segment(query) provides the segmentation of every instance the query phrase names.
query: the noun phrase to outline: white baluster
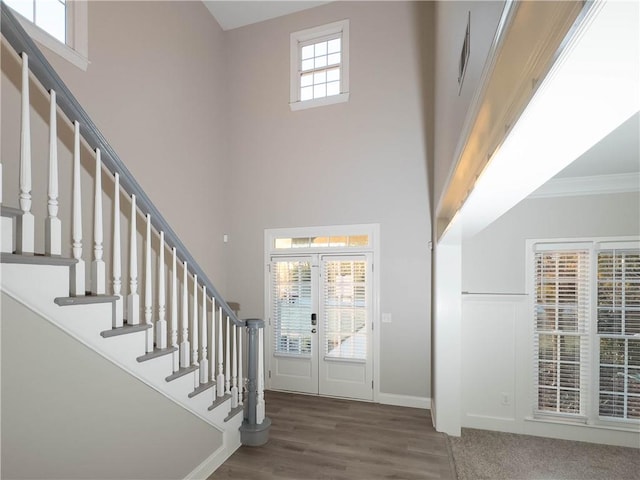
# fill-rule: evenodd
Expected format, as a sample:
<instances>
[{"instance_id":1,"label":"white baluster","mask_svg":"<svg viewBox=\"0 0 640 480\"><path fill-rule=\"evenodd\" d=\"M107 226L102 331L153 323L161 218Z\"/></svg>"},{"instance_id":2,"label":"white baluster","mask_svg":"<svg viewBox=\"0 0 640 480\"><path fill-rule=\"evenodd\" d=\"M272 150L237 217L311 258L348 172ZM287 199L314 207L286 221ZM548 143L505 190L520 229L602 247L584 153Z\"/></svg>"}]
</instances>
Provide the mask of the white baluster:
<instances>
[{"instance_id":1,"label":"white baluster","mask_svg":"<svg viewBox=\"0 0 640 480\"><path fill-rule=\"evenodd\" d=\"M105 294L106 290L106 276L105 263L103 260L103 222L102 199L102 191L101 180L102 174L101 153L99 147L96 151L96 167L94 193L94 260L92 263L92 270L91 293L95 295Z\"/></svg>"},{"instance_id":2,"label":"white baluster","mask_svg":"<svg viewBox=\"0 0 640 480\"><path fill-rule=\"evenodd\" d=\"M173 371L177 372L179 368L179 354L177 350L178 346L178 316L177 293L177 269L176 248L173 246L172 251L173 256L172 263L171 296L171 346L176 349L173 353Z\"/></svg>"},{"instance_id":3,"label":"white baluster","mask_svg":"<svg viewBox=\"0 0 640 480\"><path fill-rule=\"evenodd\" d=\"M19 197L19 203L22 214L17 217L16 248L16 253L31 255L34 253L35 224L35 219L31 211L31 205L32 201L31 194L32 183L31 178L31 151L30 118L29 81L28 56L23 51L22 60L21 127L19 185L20 192Z\"/></svg>"},{"instance_id":4,"label":"white baluster","mask_svg":"<svg viewBox=\"0 0 640 480\"><path fill-rule=\"evenodd\" d=\"M192 326L191 324L192 332L192 360L191 358L192 365L199 367L198 356L199 343L198 334L198 309L197 296L198 290L197 275L194 274L193 279L192 315ZM199 375L194 375L194 389L199 385Z\"/></svg>"},{"instance_id":5,"label":"white baluster","mask_svg":"<svg viewBox=\"0 0 640 480\"><path fill-rule=\"evenodd\" d=\"M70 296L81 296L85 295L85 264L82 258L82 225L81 194L80 159L80 141L79 124L76 120L74 123L74 144L73 167L72 213L72 236L73 242L72 246L73 256L76 262L71 268L70 283Z\"/></svg>"},{"instance_id":6,"label":"white baluster","mask_svg":"<svg viewBox=\"0 0 640 480\"><path fill-rule=\"evenodd\" d=\"M222 327L223 320L222 307L219 307L218 339L218 374L216 379L217 389L217 396L220 397L224 396L225 392L225 376L223 372L223 325Z\"/></svg>"},{"instance_id":7,"label":"white baluster","mask_svg":"<svg viewBox=\"0 0 640 480\"><path fill-rule=\"evenodd\" d=\"M146 331L146 352L148 353L153 351L154 347L154 342L152 310L152 286L153 282L151 264L151 227L150 214L146 214L146 232L145 265L145 306L144 310L145 316L145 324L149 327Z\"/></svg>"},{"instance_id":8,"label":"white baluster","mask_svg":"<svg viewBox=\"0 0 640 480\"><path fill-rule=\"evenodd\" d=\"M232 385L230 393L231 393L231 408L236 408L238 405L238 376L237 347L237 326L231 323L232 333Z\"/></svg>"},{"instance_id":9,"label":"white baluster","mask_svg":"<svg viewBox=\"0 0 640 480\"><path fill-rule=\"evenodd\" d=\"M209 364L207 347L208 341L207 308L207 297L206 286L203 286L202 307L202 323L200 331L201 345L201 360L199 365L200 371L199 380L201 384L206 384L209 380Z\"/></svg>"},{"instance_id":10,"label":"white baluster","mask_svg":"<svg viewBox=\"0 0 640 480\"><path fill-rule=\"evenodd\" d=\"M226 316L225 342L225 394L230 394L231 382L230 367L231 369L230 356L230 321L229 316Z\"/></svg>"},{"instance_id":11,"label":"white baluster","mask_svg":"<svg viewBox=\"0 0 640 480\"><path fill-rule=\"evenodd\" d=\"M165 275L164 252L165 248L164 239L164 232L160 231L160 245L158 267L158 319L156 323L156 339L155 339L157 348L162 349L167 348L167 330L166 313L165 290Z\"/></svg>"},{"instance_id":12,"label":"white baluster","mask_svg":"<svg viewBox=\"0 0 640 480\"><path fill-rule=\"evenodd\" d=\"M265 418L264 382L264 328L259 328L258 355L258 367L257 390L256 417L256 422L258 425L262 424Z\"/></svg>"},{"instance_id":13,"label":"white baluster","mask_svg":"<svg viewBox=\"0 0 640 480\"><path fill-rule=\"evenodd\" d=\"M113 312L113 320L112 324L113 328L119 328L123 326L123 300L121 294L121 249L120 226L120 191L119 174L115 173L114 207L113 210L113 246L112 257L113 295L118 297Z\"/></svg>"},{"instance_id":14,"label":"white baluster","mask_svg":"<svg viewBox=\"0 0 640 480\"><path fill-rule=\"evenodd\" d=\"M183 368L189 367L190 363L190 347L188 335L188 325L189 321L188 314L188 288L187 283L188 279L187 276L188 272L187 267L187 262L184 260L183 269L183 284L182 307L182 341L180 345L180 367Z\"/></svg>"},{"instance_id":15,"label":"white baluster","mask_svg":"<svg viewBox=\"0 0 640 480\"><path fill-rule=\"evenodd\" d=\"M49 158L48 181L48 198L47 205L48 215L45 221L45 254L58 256L62 254L61 235L61 220L57 217L58 209L58 170L57 147L57 121L56 98L56 92L51 89L50 96L50 118L49 141Z\"/></svg>"},{"instance_id":16,"label":"white baluster","mask_svg":"<svg viewBox=\"0 0 640 480\"><path fill-rule=\"evenodd\" d=\"M129 294L127 298L127 313L129 325L136 325L140 324L140 303L139 294L137 293L138 281L137 243L137 224L136 219L137 215L136 204L136 197L134 193L131 197L130 241L129 267L130 281L130 285Z\"/></svg>"},{"instance_id":17,"label":"white baluster","mask_svg":"<svg viewBox=\"0 0 640 480\"><path fill-rule=\"evenodd\" d=\"M239 335L238 342L238 404L243 406L243 395L245 383L243 373L243 341L244 327L237 327Z\"/></svg>"}]
</instances>

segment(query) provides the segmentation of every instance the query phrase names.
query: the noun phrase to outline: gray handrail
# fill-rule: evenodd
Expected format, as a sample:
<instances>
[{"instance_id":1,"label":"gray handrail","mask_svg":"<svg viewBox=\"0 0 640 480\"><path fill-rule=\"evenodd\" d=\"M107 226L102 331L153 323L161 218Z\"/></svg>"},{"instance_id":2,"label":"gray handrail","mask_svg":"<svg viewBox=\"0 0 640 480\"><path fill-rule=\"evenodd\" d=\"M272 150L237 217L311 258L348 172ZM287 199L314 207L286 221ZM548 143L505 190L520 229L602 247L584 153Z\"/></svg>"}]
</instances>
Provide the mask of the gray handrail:
<instances>
[{"instance_id":1,"label":"gray handrail","mask_svg":"<svg viewBox=\"0 0 640 480\"><path fill-rule=\"evenodd\" d=\"M29 57L29 69L47 91L55 90L58 106L72 122L77 120L80 125L80 133L92 149L100 148L103 166L113 173L119 173L121 186L129 195L135 194L138 209L144 214L150 214L152 225L157 232L164 231L167 247L175 247L178 256L188 264L188 270L197 275L200 283L206 287L209 293L223 309L235 325L246 326L246 322L239 320L235 313L217 291L212 283L173 230L149 198L103 135L38 48L7 5L0 1L1 11L1 19L0 30L8 42L18 54L25 52Z\"/></svg>"}]
</instances>

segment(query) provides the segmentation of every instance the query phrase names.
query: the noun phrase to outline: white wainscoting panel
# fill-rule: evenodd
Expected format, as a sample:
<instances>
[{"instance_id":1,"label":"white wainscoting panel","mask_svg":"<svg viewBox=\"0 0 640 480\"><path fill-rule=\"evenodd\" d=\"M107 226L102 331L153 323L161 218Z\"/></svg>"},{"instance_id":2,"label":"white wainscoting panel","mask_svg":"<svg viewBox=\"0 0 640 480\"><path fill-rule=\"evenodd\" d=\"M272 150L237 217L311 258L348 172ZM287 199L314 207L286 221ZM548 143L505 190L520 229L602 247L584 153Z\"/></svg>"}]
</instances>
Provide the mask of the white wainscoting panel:
<instances>
[{"instance_id":1,"label":"white wainscoting panel","mask_svg":"<svg viewBox=\"0 0 640 480\"><path fill-rule=\"evenodd\" d=\"M516 386L517 346L517 323L525 321L526 295L467 294L463 295L462 310L462 417L462 427L494 429L516 420L516 405L518 394Z\"/></svg>"}]
</instances>

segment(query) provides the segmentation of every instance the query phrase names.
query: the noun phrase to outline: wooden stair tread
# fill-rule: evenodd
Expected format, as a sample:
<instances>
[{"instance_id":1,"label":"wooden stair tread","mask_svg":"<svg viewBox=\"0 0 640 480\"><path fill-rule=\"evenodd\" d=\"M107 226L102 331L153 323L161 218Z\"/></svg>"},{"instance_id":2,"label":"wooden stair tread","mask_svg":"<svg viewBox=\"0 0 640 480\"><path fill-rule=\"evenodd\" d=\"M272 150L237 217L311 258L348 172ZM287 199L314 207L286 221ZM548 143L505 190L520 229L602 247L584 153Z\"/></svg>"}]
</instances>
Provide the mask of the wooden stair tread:
<instances>
[{"instance_id":1,"label":"wooden stair tread","mask_svg":"<svg viewBox=\"0 0 640 480\"><path fill-rule=\"evenodd\" d=\"M189 365L191 366L182 368L184 367L179 368L179 370L170 375L165 378L165 381L170 382L190 373L196 371L199 367L195 365Z\"/></svg>"},{"instance_id":2,"label":"wooden stair tread","mask_svg":"<svg viewBox=\"0 0 640 480\"><path fill-rule=\"evenodd\" d=\"M57 256L50 256L42 254L23 255L3 252L0 256L0 263L13 264L47 265L60 266L70 266L78 262L75 259Z\"/></svg>"},{"instance_id":3,"label":"wooden stair tread","mask_svg":"<svg viewBox=\"0 0 640 480\"><path fill-rule=\"evenodd\" d=\"M228 422L229 421L239 413L244 411L244 405L238 405L238 406L232 409L224 420L224 422Z\"/></svg>"},{"instance_id":4,"label":"wooden stair tread","mask_svg":"<svg viewBox=\"0 0 640 480\"><path fill-rule=\"evenodd\" d=\"M145 354L136 358L137 362L141 363L147 361L166 355L170 354L178 350L176 347L168 347L164 349L155 348L154 351Z\"/></svg>"},{"instance_id":5,"label":"wooden stair tread","mask_svg":"<svg viewBox=\"0 0 640 480\"><path fill-rule=\"evenodd\" d=\"M118 327L103 331L99 334L104 338L108 338L128 334L147 330L151 328L151 325L143 323L136 325L129 325L125 323L122 327Z\"/></svg>"},{"instance_id":6,"label":"wooden stair tread","mask_svg":"<svg viewBox=\"0 0 640 480\"><path fill-rule=\"evenodd\" d=\"M188 394L188 398L192 398L201 393L207 390L216 386L216 382L214 381L210 381L210 382L203 384L201 384L191 392Z\"/></svg>"},{"instance_id":7,"label":"wooden stair tread","mask_svg":"<svg viewBox=\"0 0 640 480\"><path fill-rule=\"evenodd\" d=\"M24 212L18 208L11 207L2 205L1 207L0 205L0 216L5 217L11 218L20 216Z\"/></svg>"},{"instance_id":8,"label":"wooden stair tread","mask_svg":"<svg viewBox=\"0 0 640 480\"><path fill-rule=\"evenodd\" d=\"M208 408L208 412L214 409L218 406L223 403L227 400L231 398L231 394L226 394L221 397L217 397L213 402Z\"/></svg>"},{"instance_id":9,"label":"wooden stair tread","mask_svg":"<svg viewBox=\"0 0 640 480\"><path fill-rule=\"evenodd\" d=\"M88 304L92 304L107 303L116 301L119 297L112 295L93 295L87 292L87 295L81 296L58 297L54 299L54 303L60 306L85 305Z\"/></svg>"}]
</instances>

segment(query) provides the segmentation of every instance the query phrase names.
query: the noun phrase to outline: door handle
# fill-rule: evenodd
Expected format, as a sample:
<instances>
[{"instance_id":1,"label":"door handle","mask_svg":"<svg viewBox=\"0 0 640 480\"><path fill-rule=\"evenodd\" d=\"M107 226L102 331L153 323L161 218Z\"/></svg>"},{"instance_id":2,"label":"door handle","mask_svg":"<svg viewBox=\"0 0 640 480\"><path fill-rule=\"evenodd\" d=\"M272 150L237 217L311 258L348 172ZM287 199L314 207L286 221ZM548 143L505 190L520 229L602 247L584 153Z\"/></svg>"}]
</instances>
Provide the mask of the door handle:
<instances>
[{"instance_id":1,"label":"door handle","mask_svg":"<svg viewBox=\"0 0 640 480\"><path fill-rule=\"evenodd\" d=\"M313 334L317 333L317 329L315 328L314 327L311 331L311 333L315 333Z\"/></svg>"},{"instance_id":2,"label":"door handle","mask_svg":"<svg viewBox=\"0 0 640 480\"><path fill-rule=\"evenodd\" d=\"M317 317L316 313L312 313L311 316L311 325L317 325Z\"/></svg>"}]
</instances>

